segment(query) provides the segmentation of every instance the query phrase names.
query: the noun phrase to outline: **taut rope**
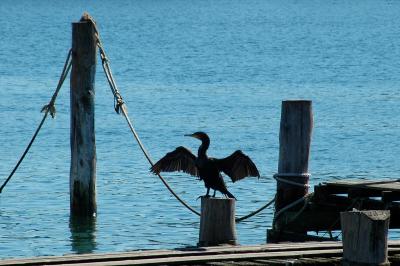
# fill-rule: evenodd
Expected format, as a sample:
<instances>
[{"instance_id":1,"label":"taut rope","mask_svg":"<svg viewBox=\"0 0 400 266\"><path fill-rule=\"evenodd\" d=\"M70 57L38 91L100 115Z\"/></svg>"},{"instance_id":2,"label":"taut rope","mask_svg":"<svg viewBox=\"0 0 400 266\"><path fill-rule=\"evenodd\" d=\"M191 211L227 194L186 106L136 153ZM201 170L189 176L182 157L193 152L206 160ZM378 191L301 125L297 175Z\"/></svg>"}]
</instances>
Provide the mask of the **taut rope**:
<instances>
[{"instance_id":1,"label":"taut rope","mask_svg":"<svg viewBox=\"0 0 400 266\"><path fill-rule=\"evenodd\" d=\"M125 104L116 84L114 77L113 77L108 58L106 54L102 43L100 37L95 21L88 15L84 15L82 19L86 21L90 21L93 25L95 32L99 49L100 56L102 61L102 66L107 80L114 97L115 102L114 105L115 110L118 114L122 113L133 135L141 150L151 166L155 165L154 163L139 137L128 115L127 109ZM165 179L163 178L161 174L156 174L165 186L176 199L189 210L200 217L200 213L197 211L176 194ZM275 197L273 199L263 206L257 210L245 216L238 218L236 218L236 222L239 222L249 218L255 215L271 205L275 201Z\"/></svg>"},{"instance_id":2,"label":"taut rope","mask_svg":"<svg viewBox=\"0 0 400 266\"><path fill-rule=\"evenodd\" d=\"M0 188L0 194L14 174L30 149L37 136L43 125L49 113L54 119L56 112L55 105L55 101L60 90L70 70L72 64L71 55L72 51L69 50L59 81L56 89L49 103L42 108L41 112L45 112L44 113L43 117L40 123L30 141L24 152L8 177Z\"/></svg>"}]
</instances>

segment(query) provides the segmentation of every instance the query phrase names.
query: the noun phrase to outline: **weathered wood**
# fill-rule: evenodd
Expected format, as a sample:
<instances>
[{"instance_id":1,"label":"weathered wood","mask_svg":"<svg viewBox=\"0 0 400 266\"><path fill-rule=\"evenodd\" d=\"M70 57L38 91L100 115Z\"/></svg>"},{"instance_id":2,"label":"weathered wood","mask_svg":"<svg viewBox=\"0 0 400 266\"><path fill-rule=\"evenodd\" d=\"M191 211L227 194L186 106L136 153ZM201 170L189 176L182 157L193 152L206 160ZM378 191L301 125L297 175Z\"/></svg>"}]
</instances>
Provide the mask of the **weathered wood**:
<instances>
[{"instance_id":1,"label":"weathered wood","mask_svg":"<svg viewBox=\"0 0 400 266\"><path fill-rule=\"evenodd\" d=\"M373 210L369 211L359 211L341 212L341 219L343 238L343 265L388 265L388 233L390 212L385 210Z\"/></svg>"},{"instance_id":2,"label":"weathered wood","mask_svg":"<svg viewBox=\"0 0 400 266\"><path fill-rule=\"evenodd\" d=\"M351 199L346 196L331 195L327 194L323 198L317 197L319 198L314 197L312 202L310 203L310 207L305 210L293 221L292 220L293 225L301 229L309 231L317 231L336 230L341 229L340 222L340 212L346 211L355 208L359 210L380 210L385 209L390 210L391 215L389 228L400 228L400 202L386 202L379 199L364 198L358 199ZM297 213L295 212L291 214L283 214L282 219L289 219L290 215Z\"/></svg>"},{"instance_id":3,"label":"weathered wood","mask_svg":"<svg viewBox=\"0 0 400 266\"><path fill-rule=\"evenodd\" d=\"M297 101L283 101L282 104L280 130L279 140L280 146L279 154L278 175L287 180L302 184L308 184L308 176L300 175L308 173L308 168L312 130L313 124L312 101L299 100ZM277 196L275 204L276 211L277 211L298 199L302 197L308 193L308 187L297 186L283 182L277 181ZM283 175L290 174L287 176Z\"/></svg>"},{"instance_id":4,"label":"weathered wood","mask_svg":"<svg viewBox=\"0 0 400 266\"><path fill-rule=\"evenodd\" d=\"M312 107L312 102L307 100L297 100L295 101L291 100L282 102L280 133L280 147L279 160L278 173L308 173L308 166L310 151L310 146L313 122Z\"/></svg>"},{"instance_id":5,"label":"weathered wood","mask_svg":"<svg viewBox=\"0 0 400 266\"><path fill-rule=\"evenodd\" d=\"M280 143L277 187L275 206L276 212L308 194L308 165L310 153L310 147L313 123L312 102L304 100L296 101L283 101L282 104L279 143ZM275 221L273 230L288 230L294 232L300 232L297 228L293 227L287 228L286 220L279 217ZM299 204L290 210L297 210L301 208L303 204ZM301 184L295 185L282 181L282 179ZM271 239L267 239L269 242Z\"/></svg>"},{"instance_id":6,"label":"weathered wood","mask_svg":"<svg viewBox=\"0 0 400 266\"><path fill-rule=\"evenodd\" d=\"M81 265L84 263L96 265L100 262L110 265L119 261L134 261L141 260L145 266L147 259L160 259L159 263L163 265L162 258L178 258L181 264L186 265L184 259L187 257L201 256L199 257L209 257L215 255L227 255L221 262L232 260L229 256L231 254L237 254L246 260L260 260L269 262L280 261L285 262L293 260L292 253L294 250L297 255L302 254L302 257L333 257L342 256L341 250L342 246L342 242L329 242L286 243L276 244L268 244L249 246L230 246L181 248L176 250L160 250L138 251L115 253L54 256L0 260L0 265L60 265ZM400 241L393 240L389 240L389 255L396 258L400 252ZM265 259L259 258L253 256L261 253L271 255ZM339 250L339 252L333 254L328 251ZM274 257L279 257L279 259L274 259Z\"/></svg>"},{"instance_id":7,"label":"weathered wood","mask_svg":"<svg viewBox=\"0 0 400 266\"><path fill-rule=\"evenodd\" d=\"M284 259L289 259L307 257L324 257L339 256L343 253L341 249L331 249L327 250L308 250L287 252L283 251L273 252L245 253L232 253L226 254L204 255L184 255L177 257L169 257L155 258L155 257L131 259L115 260L93 261L75 261L74 264L85 265L94 265L98 266L119 265L167 265L171 264L180 265L185 265L197 263L202 265L207 262L230 261L243 261L253 259L275 259L279 258ZM46 264L61 265L73 265L71 262L55 263L50 259L44 263ZM10 261L4 261L2 265L17 265ZM32 264L28 261L24 261L26 262L18 265L37 265L39 264Z\"/></svg>"},{"instance_id":8,"label":"weathered wood","mask_svg":"<svg viewBox=\"0 0 400 266\"><path fill-rule=\"evenodd\" d=\"M235 217L235 199L230 198L226 199L209 197L201 197L201 212L199 236L199 246L212 246L222 244L228 244L237 245Z\"/></svg>"},{"instance_id":9,"label":"weathered wood","mask_svg":"<svg viewBox=\"0 0 400 266\"><path fill-rule=\"evenodd\" d=\"M81 216L93 216L96 212L96 156L95 133L95 124L94 120L95 110L94 106L95 88L96 56L97 49L94 28L91 22L81 20L80 22L72 23L72 66L70 86L71 124L71 136L70 140L71 146L70 189L70 209L72 215Z\"/></svg>"},{"instance_id":10,"label":"weathered wood","mask_svg":"<svg viewBox=\"0 0 400 266\"><path fill-rule=\"evenodd\" d=\"M322 184L324 185L333 187L354 188L358 188L374 190L385 191L391 191L400 192L400 183L397 179L395 180L387 180L389 179L381 180L367 180L351 179L347 179L345 180L336 180L333 182L326 182Z\"/></svg>"}]
</instances>

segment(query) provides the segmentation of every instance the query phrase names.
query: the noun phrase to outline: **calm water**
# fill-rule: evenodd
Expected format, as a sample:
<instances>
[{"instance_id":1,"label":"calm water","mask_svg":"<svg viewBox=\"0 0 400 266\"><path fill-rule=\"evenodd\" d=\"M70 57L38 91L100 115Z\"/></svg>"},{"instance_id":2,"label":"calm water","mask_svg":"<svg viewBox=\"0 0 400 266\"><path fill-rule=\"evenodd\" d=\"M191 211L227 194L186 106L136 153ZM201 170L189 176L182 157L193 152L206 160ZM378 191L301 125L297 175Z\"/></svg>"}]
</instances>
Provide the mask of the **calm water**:
<instances>
[{"instance_id":1,"label":"calm water","mask_svg":"<svg viewBox=\"0 0 400 266\"><path fill-rule=\"evenodd\" d=\"M55 87L71 40L71 22L78 20L84 11L89 11L98 22L104 44L108 52L116 79L139 134L155 160L181 144L195 151L200 143L182 135L200 130L208 132L212 139L210 156L223 157L240 148L254 160L263 176L261 180L247 179L236 184L228 183L229 189L238 198L237 213L241 216L260 206L275 195L275 183L272 176L277 170L280 111L281 101L287 99L313 99L315 122L311 160L312 185L327 180L346 178L398 178L400 170L400 95L400 2L360 0L297 1L232 0L210 1L173 0L67 1L21 1L1 0L0 5L0 173L1 181L8 176L28 142L42 116L39 111L48 102ZM133 140L123 118L114 113L112 96L99 65L96 81L96 118L98 166L98 216L96 222L78 223L69 219L69 82L59 94L56 119L47 121L35 144L16 174L0 196L0 258L91 252L110 252L136 249L171 248L195 244L198 239L199 219L181 206L148 171L149 166ZM237 225L240 244L264 243L266 230L271 227L272 209L268 209L257 216ZM190 176L179 174L164 175L177 192L198 210L200 202L195 199L205 192L203 185ZM390 237L399 238L395 231Z\"/></svg>"}]
</instances>

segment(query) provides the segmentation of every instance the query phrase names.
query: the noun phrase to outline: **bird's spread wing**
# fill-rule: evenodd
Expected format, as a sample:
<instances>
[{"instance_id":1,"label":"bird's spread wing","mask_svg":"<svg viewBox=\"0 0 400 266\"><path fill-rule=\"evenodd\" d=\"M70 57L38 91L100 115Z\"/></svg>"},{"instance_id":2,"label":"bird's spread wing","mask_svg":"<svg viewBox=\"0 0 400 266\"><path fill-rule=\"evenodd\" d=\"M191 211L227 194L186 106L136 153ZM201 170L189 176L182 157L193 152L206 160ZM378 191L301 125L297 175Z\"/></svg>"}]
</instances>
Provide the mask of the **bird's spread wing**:
<instances>
[{"instance_id":1,"label":"bird's spread wing","mask_svg":"<svg viewBox=\"0 0 400 266\"><path fill-rule=\"evenodd\" d=\"M199 176L198 170L195 163L196 157L191 151L184 147L180 146L173 151L168 153L150 168L151 172L158 174L161 172L165 172L182 171L191 175L195 176Z\"/></svg>"},{"instance_id":2,"label":"bird's spread wing","mask_svg":"<svg viewBox=\"0 0 400 266\"><path fill-rule=\"evenodd\" d=\"M216 162L219 169L229 176L232 180L232 182L242 179L248 176L260 177L259 171L255 165L250 158L241 151L237 150L229 156L225 158L221 159L215 159Z\"/></svg>"}]
</instances>

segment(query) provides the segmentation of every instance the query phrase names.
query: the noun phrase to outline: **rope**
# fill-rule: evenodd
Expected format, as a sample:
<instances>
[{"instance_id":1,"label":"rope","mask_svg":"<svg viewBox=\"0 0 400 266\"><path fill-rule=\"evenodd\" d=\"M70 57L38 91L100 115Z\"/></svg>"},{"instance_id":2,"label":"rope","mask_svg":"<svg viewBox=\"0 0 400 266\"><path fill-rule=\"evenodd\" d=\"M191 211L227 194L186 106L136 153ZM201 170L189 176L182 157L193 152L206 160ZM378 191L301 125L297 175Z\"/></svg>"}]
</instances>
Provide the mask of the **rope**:
<instances>
[{"instance_id":1,"label":"rope","mask_svg":"<svg viewBox=\"0 0 400 266\"><path fill-rule=\"evenodd\" d=\"M286 179L280 177L308 177L312 176L308 173L297 174L293 173L278 173L273 175L274 176L272 177L278 181L293 185L301 187L309 188L310 186L311 185L296 182Z\"/></svg>"},{"instance_id":2,"label":"rope","mask_svg":"<svg viewBox=\"0 0 400 266\"><path fill-rule=\"evenodd\" d=\"M95 21L88 14L84 14L82 20L86 21L90 21L93 25L95 33L97 40L97 46L99 47L99 51L102 63L102 66L111 90L114 96L114 109L118 114L122 113L133 135L141 150L151 166L154 166L154 163L151 158L148 152L145 148L138 135L128 115L127 109L122 97L119 91L113 76L110 66L109 61L104 48L101 41L99 32L96 25ZM200 216L199 212L189 205L175 193L168 183L160 174L156 174L165 186L176 199L189 210L196 215ZM236 222L239 222L249 218L255 215L271 205L275 200L274 198L263 206L251 213L242 217L236 218Z\"/></svg>"},{"instance_id":3,"label":"rope","mask_svg":"<svg viewBox=\"0 0 400 266\"><path fill-rule=\"evenodd\" d=\"M0 194L2 191L14 174L30 149L37 136L43 125L49 112L53 119L56 113L56 109L54 104L58 94L67 76L72 64L71 55L72 51L70 49L68 55L63 68L57 87L49 103L50 104L45 105L41 110L44 114L42 119L40 123L30 141L23 154L8 177L5 181L0 188Z\"/></svg>"},{"instance_id":4,"label":"rope","mask_svg":"<svg viewBox=\"0 0 400 266\"><path fill-rule=\"evenodd\" d=\"M304 201L305 201L304 207L300 209L294 216L293 220L299 216L305 209L309 201L310 200L308 199L312 197L314 193L310 193L308 194L307 194L301 198L289 204L283 208L276 212L273 220L273 227L275 227L275 223L277 218L284 212L293 207L299 204Z\"/></svg>"},{"instance_id":5,"label":"rope","mask_svg":"<svg viewBox=\"0 0 400 266\"><path fill-rule=\"evenodd\" d=\"M299 204L304 201L304 205L303 206L287 223L289 223L295 220L306 208L314 193L309 193L307 194L301 198L295 201L276 212L273 221L273 228L275 228L276 221L279 216L286 211L291 208ZM311 185L296 182L282 178L280 177L299 177L308 178L312 175L309 173L278 173L273 175L273 178L277 180L278 181L297 186L305 188L309 188L310 186Z\"/></svg>"},{"instance_id":6,"label":"rope","mask_svg":"<svg viewBox=\"0 0 400 266\"><path fill-rule=\"evenodd\" d=\"M102 66L111 90L114 96L115 101L114 108L117 113L122 113L125 118L132 133L140 148L151 166L155 165L154 164L149 154L145 148L134 128L132 123L128 115L127 111L126 106L118 89L115 80L114 80L107 56L103 47L98 30L94 21L90 16L86 17L84 14L85 19L92 22L95 32L97 40L97 44L102 62ZM165 179L159 174L156 174L159 178L174 197L183 205L196 215L200 216L200 213L190 206L176 194Z\"/></svg>"},{"instance_id":7,"label":"rope","mask_svg":"<svg viewBox=\"0 0 400 266\"><path fill-rule=\"evenodd\" d=\"M144 154L151 166L154 166L154 164L140 139L135 130L127 114L127 112L123 103L120 107L120 109L126 120L128 124L130 129L134 136L140 148ZM165 179L159 174L157 174L157 175L166 187L178 201L191 211L200 217L200 213L194 209L190 206L177 195L169 185Z\"/></svg>"},{"instance_id":8,"label":"rope","mask_svg":"<svg viewBox=\"0 0 400 266\"><path fill-rule=\"evenodd\" d=\"M351 204L345 209L345 213L346 212L353 208L356 204L360 202L362 205L362 198L356 198L354 199L353 199ZM332 235L331 230L332 232L332 228L340 221L340 214L338 218L328 227L327 233L326 231L322 236L323 238L328 232L331 236ZM341 234L343 232L341 232L334 238L338 238Z\"/></svg>"},{"instance_id":9,"label":"rope","mask_svg":"<svg viewBox=\"0 0 400 266\"><path fill-rule=\"evenodd\" d=\"M93 18L87 13L85 12L80 20L83 21L91 22L93 26L96 38L98 48L99 48L100 57L102 62L102 66L108 82L110 86L111 91L114 97L114 109L119 115L121 111L121 107L124 103L121 95L118 89L115 81L110 67L108 58L103 47L103 45L101 41L100 34L98 30L97 25Z\"/></svg>"},{"instance_id":10,"label":"rope","mask_svg":"<svg viewBox=\"0 0 400 266\"><path fill-rule=\"evenodd\" d=\"M273 203L274 203L276 198L274 197L273 199L268 202L263 206L258 209L259 210L254 211L249 214L242 217L238 218L235 219L236 222L240 222L249 218L257 214L263 210L268 207Z\"/></svg>"}]
</instances>

